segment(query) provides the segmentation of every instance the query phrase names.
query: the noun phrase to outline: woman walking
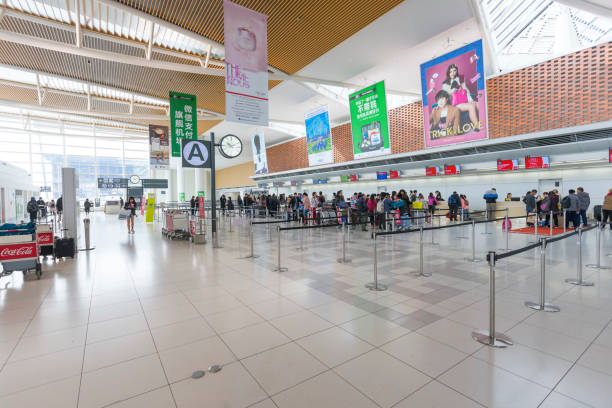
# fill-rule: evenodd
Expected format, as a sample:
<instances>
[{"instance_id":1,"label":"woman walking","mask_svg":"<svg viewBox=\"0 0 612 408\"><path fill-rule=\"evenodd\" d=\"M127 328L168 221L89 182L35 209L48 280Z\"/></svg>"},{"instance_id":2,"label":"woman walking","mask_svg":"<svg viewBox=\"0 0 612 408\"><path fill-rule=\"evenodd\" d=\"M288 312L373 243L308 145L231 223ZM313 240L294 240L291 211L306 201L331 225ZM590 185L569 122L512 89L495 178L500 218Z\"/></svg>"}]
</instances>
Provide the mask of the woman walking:
<instances>
[{"instance_id":1,"label":"woman walking","mask_svg":"<svg viewBox=\"0 0 612 408\"><path fill-rule=\"evenodd\" d=\"M129 210L130 210L130 213L127 219L128 234L129 233L134 234L134 217L135 219L137 205L135 200L133 196L130 196L126 203L125 204L124 209Z\"/></svg>"}]
</instances>

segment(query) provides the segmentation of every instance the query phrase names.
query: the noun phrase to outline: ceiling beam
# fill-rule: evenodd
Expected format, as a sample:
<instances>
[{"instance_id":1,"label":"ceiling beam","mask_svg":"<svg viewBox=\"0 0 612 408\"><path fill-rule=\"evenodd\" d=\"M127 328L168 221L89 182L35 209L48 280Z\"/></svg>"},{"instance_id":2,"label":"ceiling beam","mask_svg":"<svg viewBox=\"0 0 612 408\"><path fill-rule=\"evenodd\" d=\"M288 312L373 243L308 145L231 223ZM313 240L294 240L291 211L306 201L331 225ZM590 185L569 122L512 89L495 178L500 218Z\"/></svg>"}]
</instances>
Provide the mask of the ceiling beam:
<instances>
[{"instance_id":1,"label":"ceiling beam","mask_svg":"<svg viewBox=\"0 0 612 408\"><path fill-rule=\"evenodd\" d=\"M484 44L488 59L490 62L493 72L497 72L500 71L497 55L497 49L495 41L492 34L492 30L488 23L488 19L486 17L480 0L471 0L470 4L474 15L484 39Z\"/></svg>"},{"instance_id":2,"label":"ceiling beam","mask_svg":"<svg viewBox=\"0 0 612 408\"><path fill-rule=\"evenodd\" d=\"M76 47L80 48L82 44L82 34L81 30L80 13L80 4L81 0L74 0L74 6L76 18L75 19L75 39Z\"/></svg>"},{"instance_id":3,"label":"ceiling beam","mask_svg":"<svg viewBox=\"0 0 612 408\"><path fill-rule=\"evenodd\" d=\"M40 83L40 78L39 74L36 74L36 85L38 100L38 104L41 105L43 104L41 88Z\"/></svg>"},{"instance_id":4,"label":"ceiling beam","mask_svg":"<svg viewBox=\"0 0 612 408\"><path fill-rule=\"evenodd\" d=\"M154 40L154 28L155 24L152 22L150 22L149 37L146 54L146 58L147 60L151 60L152 52L152 48Z\"/></svg>"}]
</instances>

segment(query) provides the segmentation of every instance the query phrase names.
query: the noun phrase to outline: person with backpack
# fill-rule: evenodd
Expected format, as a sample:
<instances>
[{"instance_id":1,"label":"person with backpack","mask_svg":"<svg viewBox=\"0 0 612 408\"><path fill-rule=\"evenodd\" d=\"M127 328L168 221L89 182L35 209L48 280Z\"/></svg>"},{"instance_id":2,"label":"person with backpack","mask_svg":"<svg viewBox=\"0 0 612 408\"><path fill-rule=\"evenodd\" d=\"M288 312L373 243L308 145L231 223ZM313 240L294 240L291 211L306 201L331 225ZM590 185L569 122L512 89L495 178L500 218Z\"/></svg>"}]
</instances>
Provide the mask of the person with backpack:
<instances>
[{"instance_id":1,"label":"person with backpack","mask_svg":"<svg viewBox=\"0 0 612 408\"><path fill-rule=\"evenodd\" d=\"M456 191L455 191L450 195L448 199L449 213L449 220L452 221L457 221L457 219L458 209L461 203L460 202L460 198Z\"/></svg>"},{"instance_id":2,"label":"person with backpack","mask_svg":"<svg viewBox=\"0 0 612 408\"><path fill-rule=\"evenodd\" d=\"M376 212L378 227L379 229L384 230L385 228L385 215L384 202L386 195L384 192L380 194L380 197L376 204Z\"/></svg>"},{"instance_id":3,"label":"person with backpack","mask_svg":"<svg viewBox=\"0 0 612 408\"><path fill-rule=\"evenodd\" d=\"M560 203L560 198L558 190L554 189L548 195L550 202L549 214L548 217L550 217L550 213L552 213L553 219L553 225L556 229L559 225L558 216L560 208L561 208Z\"/></svg>"},{"instance_id":4,"label":"person with backpack","mask_svg":"<svg viewBox=\"0 0 612 408\"><path fill-rule=\"evenodd\" d=\"M486 191L483 197L486 203L486 210L487 220L491 220L495 218L496 204L497 198L498 200L498 195L495 188L491 188L491 189Z\"/></svg>"},{"instance_id":5,"label":"person with backpack","mask_svg":"<svg viewBox=\"0 0 612 408\"><path fill-rule=\"evenodd\" d=\"M435 210L435 208L438 203L438 201L432 192L430 192L428 198L428 213L426 216L426 222L432 222L433 224L433 218Z\"/></svg>"},{"instance_id":6,"label":"person with backpack","mask_svg":"<svg viewBox=\"0 0 612 408\"><path fill-rule=\"evenodd\" d=\"M372 231L374 231L376 218L376 211L377 203L376 196L372 193L366 203L367 207L367 211L370 222L370 224Z\"/></svg>"},{"instance_id":7,"label":"person with backpack","mask_svg":"<svg viewBox=\"0 0 612 408\"><path fill-rule=\"evenodd\" d=\"M580 201L574 189L570 189L568 195L564 197L561 202L562 206L566 211L565 216L566 214L565 225L567 229L571 220L574 229L578 228L580 224L579 218L580 212Z\"/></svg>"},{"instance_id":8,"label":"person with backpack","mask_svg":"<svg viewBox=\"0 0 612 408\"><path fill-rule=\"evenodd\" d=\"M580 219L578 221L582 223L582 227L588 227L587 215L587 211L590 206L590 197L588 193L584 191L583 187L577 187L577 196L579 200L579 215Z\"/></svg>"},{"instance_id":9,"label":"person with backpack","mask_svg":"<svg viewBox=\"0 0 612 408\"><path fill-rule=\"evenodd\" d=\"M88 198L87 197L84 203L84 208L86 216L89 216L90 210L92 205Z\"/></svg>"},{"instance_id":10,"label":"person with backpack","mask_svg":"<svg viewBox=\"0 0 612 408\"><path fill-rule=\"evenodd\" d=\"M404 230L409 228L410 226L409 214L409 210L406 205L406 202L401 198L399 194L395 196L395 200L392 203L392 208L398 212L399 218L398 220L399 224L399 230Z\"/></svg>"},{"instance_id":11,"label":"person with backpack","mask_svg":"<svg viewBox=\"0 0 612 408\"><path fill-rule=\"evenodd\" d=\"M36 222L38 211L38 204L35 198L33 197L32 196L26 207L26 211L27 211L30 217L30 221L32 222Z\"/></svg>"}]
</instances>

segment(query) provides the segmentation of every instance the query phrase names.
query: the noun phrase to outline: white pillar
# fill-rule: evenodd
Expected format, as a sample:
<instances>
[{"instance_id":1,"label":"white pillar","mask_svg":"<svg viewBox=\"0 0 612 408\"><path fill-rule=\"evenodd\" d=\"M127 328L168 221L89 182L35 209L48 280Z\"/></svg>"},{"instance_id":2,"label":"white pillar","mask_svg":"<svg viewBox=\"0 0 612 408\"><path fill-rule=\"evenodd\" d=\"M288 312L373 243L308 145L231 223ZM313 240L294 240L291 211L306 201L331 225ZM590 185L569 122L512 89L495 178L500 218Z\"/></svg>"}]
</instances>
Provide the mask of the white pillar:
<instances>
[{"instance_id":1,"label":"white pillar","mask_svg":"<svg viewBox=\"0 0 612 408\"><path fill-rule=\"evenodd\" d=\"M195 173L194 182L194 189L196 196L201 192L205 192L205 197L208 197L209 193L207 191L207 187L209 184L206 177L208 172L204 169L194 168Z\"/></svg>"},{"instance_id":2,"label":"white pillar","mask_svg":"<svg viewBox=\"0 0 612 408\"><path fill-rule=\"evenodd\" d=\"M178 201L182 201L185 199L184 194L185 196L184 179L184 171L185 171L182 167L182 162L178 160L177 159L176 174L176 200ZM181 194L183 194L183 198L181 200Z\"/></svg>"}]
</instances>

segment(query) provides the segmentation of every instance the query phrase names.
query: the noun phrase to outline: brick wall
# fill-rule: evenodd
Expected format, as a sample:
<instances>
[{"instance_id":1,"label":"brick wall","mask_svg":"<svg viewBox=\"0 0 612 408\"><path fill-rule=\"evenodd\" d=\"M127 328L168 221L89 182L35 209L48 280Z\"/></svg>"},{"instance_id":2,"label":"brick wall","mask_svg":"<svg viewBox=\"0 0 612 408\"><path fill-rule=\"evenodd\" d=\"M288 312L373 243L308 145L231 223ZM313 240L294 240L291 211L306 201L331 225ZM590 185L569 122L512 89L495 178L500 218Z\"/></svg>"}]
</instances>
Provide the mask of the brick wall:
<instances>
[{"instance_id":1,"label":"brick wall","mask_svg":"<svg viewBox=\"0 0 612 408\"><path fill-rule=\"evenodd\" d=\"M612 43L607 43L486 80L489 127L489 135L491 139L599 122L612 119L612 101L610 97L612 78ZM420 101L391 110L388 113L391 137L392 154L424 150L422 105ZM308 167L306 140L302 138L267 149L267 155L270 173ZM348 123L332 128L332 138L335 164L353 160L351 127Z\"/></svg>"}]
</instances>

